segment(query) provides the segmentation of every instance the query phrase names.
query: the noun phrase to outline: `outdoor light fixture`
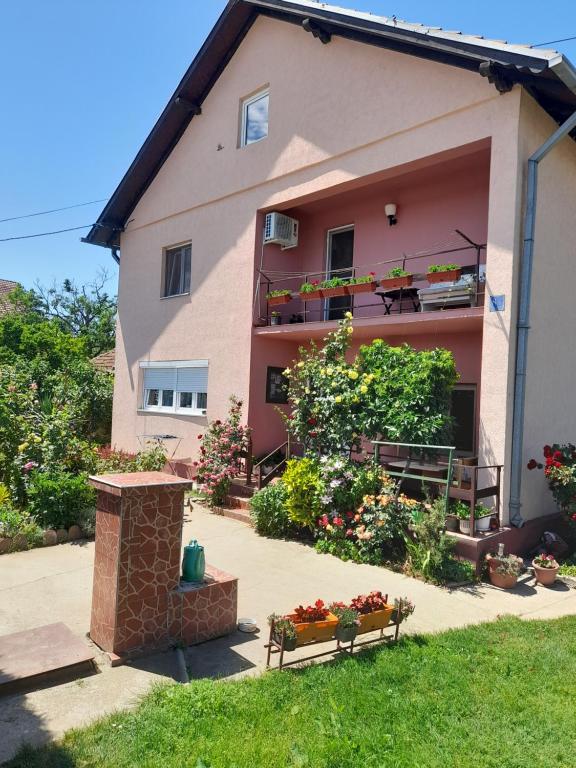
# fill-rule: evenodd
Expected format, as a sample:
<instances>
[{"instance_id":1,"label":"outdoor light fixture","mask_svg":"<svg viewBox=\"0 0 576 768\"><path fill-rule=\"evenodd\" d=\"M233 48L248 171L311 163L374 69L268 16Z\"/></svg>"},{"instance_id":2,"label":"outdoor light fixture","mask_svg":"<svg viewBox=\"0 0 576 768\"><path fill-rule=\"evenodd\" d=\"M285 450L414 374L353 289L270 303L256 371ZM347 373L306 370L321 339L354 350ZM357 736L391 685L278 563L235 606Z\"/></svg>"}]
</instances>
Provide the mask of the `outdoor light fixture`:
<instances>
[{"instance_id":1,"label":"outdoor light fixture","mask_svg":"<svg viewBox=\"0 0 576 768\"><path fill-rule=\"evenodd\" d=\"M385 213L389 221L389 225L392 226L397 224L397 219L396 215L397 211L397 205L394 203L389 203L385 205Z\"/></svg>"}]
</instances>

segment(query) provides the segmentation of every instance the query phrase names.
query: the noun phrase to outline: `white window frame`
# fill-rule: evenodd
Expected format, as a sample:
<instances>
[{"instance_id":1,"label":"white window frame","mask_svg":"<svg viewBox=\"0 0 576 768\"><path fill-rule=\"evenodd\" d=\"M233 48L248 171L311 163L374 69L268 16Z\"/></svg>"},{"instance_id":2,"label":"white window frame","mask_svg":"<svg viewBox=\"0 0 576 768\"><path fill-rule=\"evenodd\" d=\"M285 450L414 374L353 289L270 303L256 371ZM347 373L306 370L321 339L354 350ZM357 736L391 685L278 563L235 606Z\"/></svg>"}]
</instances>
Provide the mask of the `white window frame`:
<instances>
[{"instance_id":1,"label":"white window frame","mask_svg":"<svg viewBox=\"0 0 576 768\"><path fill-rule=\"evenodd\" d=\"M265 87L256 93L241 100L241 118L240 147L244 147L258 143L268 137L269 133L269 121L268 124L268 129L266 135L254 140L249 141L247 137L248 119L248 108L253 104L263 98L268 96L268 122L269 120L270 94L270 87Z\"/></svg>"},{"instance_id":2,"label":"white window frame","mask_svg":"<svg viewBox=\"0 0 576 768\"><path fill-rule=\"evenodd\" d=\"M192 244L190 240L182 243L169 246L163 248L162 267L162 279L161 284L162 286L161 299L169 299L181 296L185 296L190 294L192 275ZM185 249L183 248L190 248L190 275L188 288L186 291L184 282L185 276L185 270L181 268L179 292L175 293L167 294L167 277L166 273L167 267L167 254L172 251Z\"/></svg>"},{"instance_id":3,"label":"white window frame","mask_svg":"<svg viewBox=\"0 0 576 768\"><path fill-rule=\"evenodd\" d=\"M179 391L176 387L168 389L162 389L158 387L145 388L145 376L142 374L142 403L139 410L148 413L166 413L182 415L199 416L206 416L207 408L198 408L198 395L203 394L208 395L208 393L192 392L192 407L188 407L180 406L180 397L183 392ZM207 360L195 360L191 361L140 361L140 369L143 370L152 368L173 369L193 368L194 367L209 368ZM158 399L161 404L164 391L173 391L173 402L172 406L157 405L153 406L147 405L148 392L156 390L160 393Z\"/></svg>"}]
</instances>

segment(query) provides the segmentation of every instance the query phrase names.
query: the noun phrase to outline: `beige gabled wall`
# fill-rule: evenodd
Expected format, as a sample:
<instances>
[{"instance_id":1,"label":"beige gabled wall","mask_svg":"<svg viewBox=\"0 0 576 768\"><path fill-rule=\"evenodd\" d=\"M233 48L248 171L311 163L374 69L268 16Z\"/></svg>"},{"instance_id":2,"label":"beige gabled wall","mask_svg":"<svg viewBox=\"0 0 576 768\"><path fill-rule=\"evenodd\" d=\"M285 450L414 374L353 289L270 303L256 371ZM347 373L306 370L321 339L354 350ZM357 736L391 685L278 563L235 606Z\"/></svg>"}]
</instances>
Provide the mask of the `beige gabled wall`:
<instances>
[{"instance_id":1,"label":"beige gabled wall","mask_svg":"<svg viewBox=\"0 0 576 768\"><path fill-rule=\"evenodd\" d=\"M529 324L524 437L524 449L522 463L522 515L527 518L557 511L541 470L527 471L526 464L531 457L542 461L542 446L555 442L576 442L576 144L571 138L564 138L539 165L538 189L530 317ZM529 157L558 127L527 94L523 94L521 107L520 144L524 168Z\"/></svg>"}]
</instances>

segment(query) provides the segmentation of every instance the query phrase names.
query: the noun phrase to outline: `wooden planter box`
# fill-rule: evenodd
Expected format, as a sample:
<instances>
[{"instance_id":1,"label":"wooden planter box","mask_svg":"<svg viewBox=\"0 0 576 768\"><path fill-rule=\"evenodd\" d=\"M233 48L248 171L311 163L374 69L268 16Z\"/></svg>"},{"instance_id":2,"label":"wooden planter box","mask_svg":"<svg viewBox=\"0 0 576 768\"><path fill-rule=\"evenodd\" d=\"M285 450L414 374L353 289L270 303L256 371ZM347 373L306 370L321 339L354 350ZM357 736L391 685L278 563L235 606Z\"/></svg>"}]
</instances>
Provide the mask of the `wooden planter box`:
<instances>
[{"instance_id":1,"label":"wooden planter box","mask_svg":"<svg viewBox=\"0 0 576 768\"><path fill-rule=\"evenodd\" d=\"M349 295L352 295L366 293L371 293L375 291L377 286L377 282L375 280L367 283L360 283L352 284L347 286L347 291Z\"/></svg>"},{"instance_id":2,"label":"wooden planter box","mask_svg":"<svg viewBox=\"0 0 576 768\"><path fill-rule=\"evenodd\" d=\"M320 289L320 293L323 298L327 298L342 297L346 296L348 292L348 286L337 286L339 287L328 288L324 288Z\"/></svg>"},{"instance_id":3,"label":"wooden planter box","mask_svg":"<svg viewBox=\"0 0 576 768\"><path fill-rule=\"evenodd\" d=\"M303 301L307 301L315 299L319 299L323 297L322 292L318 289L307 293L299 292L299 296Z\"/></svg>"},{"instance_id":4,"label":"wooden planter box","mask_svg":"<svg viewBox=\"0 0 576 768\"><path fill-rule=\"evenodd\" d=\"M406 275L406 276L387 278L382 279L380 282L381 287L387 290L391 290L403 288L411 287L413 282L413 275Z\"/></svg>"},{"instance_id":5,"label":"wooden planter box","mask_svg":"<svg viewBox=\"0 0 576 768\"><path fill-rule=\"evenodd\" d=\"M461 269L456 270L451 270L440 272L428 272L426 276L429 284L441 283L448 282L455 282L460 279L461 275Z\"/></svg>"},{"instance_id":6,"label":"wooden planter box","mask_svg":"<svg viewBox=\"0 0 576 768\"><path fill-rule=\"evenodd\" d=\"M292 294L287 294L285 295L277 296L268 298L268 302L270 306L281 305L289 303L292 299Z\"/></svg>"},{"instance_id":7,"label":"wooden planter box","mask_svg":"<svg viewBox=\"0 0 576 768\"><path fill-rule=\"evenodd\" d=\"M288 616L295 624L297 635L297 641L296 645L299 646L315 641L315 642L329 640L333 638L338 622L338 618L334 615L330 613L326 619L322 621L302 623L298 623L295 614Z\"/></svg>"},{"instance_id":8,"label":"wooden planter box","mask_svg":"<svg viewBox=\"0 0 576 768\"><path fill-rule=\"evenodd\" d=\"M372 612L372 613L359 615L360 625L358 630L358 634L362 634L382 629L388 626L391 620L392 614L394 609L393 606L388 606L384 609Z\"/></svg>"}]
</instances>

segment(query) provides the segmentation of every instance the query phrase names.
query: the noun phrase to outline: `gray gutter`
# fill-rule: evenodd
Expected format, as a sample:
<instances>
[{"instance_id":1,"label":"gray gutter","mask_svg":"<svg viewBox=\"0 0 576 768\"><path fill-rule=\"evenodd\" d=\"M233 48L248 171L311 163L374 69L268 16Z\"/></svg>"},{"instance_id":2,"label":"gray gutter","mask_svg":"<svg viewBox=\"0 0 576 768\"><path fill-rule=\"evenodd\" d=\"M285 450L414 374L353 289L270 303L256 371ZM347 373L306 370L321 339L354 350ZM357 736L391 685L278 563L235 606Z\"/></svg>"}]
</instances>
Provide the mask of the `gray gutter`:
<instances>
[{"instance_id":1,"label":"gray gutter","mask_svg":"<svg viewBox=\"0 0 576 768\"><path fill-rule=\"evenodd\" d=\"M524 523L520 513L521 501L521 489L523 462L523 448L527 351L530 311L533 260L539 164L558 143L576 127L576 112L574 112L528 160L527 196L524 219L524 237L520 277L518 318L513 413L509 513L510 524L520 528Z\"/></svg>"}]
</instances>

